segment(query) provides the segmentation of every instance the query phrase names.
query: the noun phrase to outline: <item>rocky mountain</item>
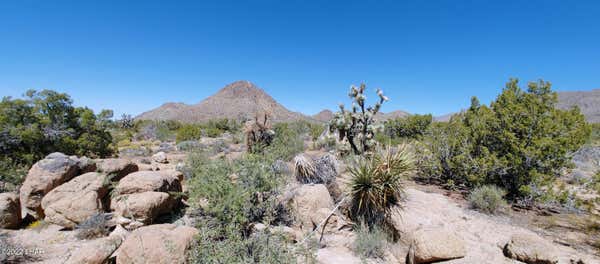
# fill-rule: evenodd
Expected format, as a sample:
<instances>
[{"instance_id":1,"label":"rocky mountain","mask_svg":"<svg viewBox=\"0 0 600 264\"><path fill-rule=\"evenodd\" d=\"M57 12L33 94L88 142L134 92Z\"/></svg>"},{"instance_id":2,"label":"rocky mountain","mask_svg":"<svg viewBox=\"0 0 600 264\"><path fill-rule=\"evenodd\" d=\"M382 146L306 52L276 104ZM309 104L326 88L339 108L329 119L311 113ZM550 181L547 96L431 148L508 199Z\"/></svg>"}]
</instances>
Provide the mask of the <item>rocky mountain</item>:
<instances>
[{"instance_id":1,"label":"rocky mountain","mask_svg":"<svg viewBox=\"0 0 600 264\"><path fill-rule=\"evenodd\" d=\"M334 113L330 110L326 109L327 110L322 110L322 111L312 116L312 118L318 121L323 122L327 122L333 118L334 117Z\"/></svg>"},{"instance_id":2,"label":"rocky mountain","mask_svg":"<svg viewBox=\"0 0 600 264\"><path fill-rule=\"evenodd\" d=\"M176 120L189 123L207 121L211 119L227 118L231 118L240 120L245 119L252 119L258 114L270 113L272 122L284 122L300 120L313 121L316 120L297 112L292 112L277 102L263 90L252 83L248 81L236 81L226 86L213 95L194 105L188 105L181 103L167 103L155 109L143 113L135 118L145 120Z\"/></svg>"},{"instance_id":3,"label":"rocky mountain","mask_svg":"<svg viewBox=\"0 0 600 264\"><path fill-rule=\"evenodd\" d=\"M570 108L574 106L578 106L583 114L585 115L588 122L596 123L600 123L600 89L596 89L588 91L571 91L559 92L558 95L559 100L558 107L564 109Z\"/></svg>"}]
</instances>

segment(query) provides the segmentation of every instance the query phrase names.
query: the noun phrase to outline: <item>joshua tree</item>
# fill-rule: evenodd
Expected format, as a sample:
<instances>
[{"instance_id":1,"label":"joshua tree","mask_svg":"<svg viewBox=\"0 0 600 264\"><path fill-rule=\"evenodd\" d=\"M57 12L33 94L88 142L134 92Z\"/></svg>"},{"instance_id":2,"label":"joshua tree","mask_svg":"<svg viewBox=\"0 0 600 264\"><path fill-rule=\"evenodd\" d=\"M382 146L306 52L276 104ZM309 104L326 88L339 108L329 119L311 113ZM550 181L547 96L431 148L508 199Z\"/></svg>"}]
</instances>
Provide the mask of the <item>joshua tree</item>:
<instances>
[{"instance_id":1,"label":"joshua tree","mask_svg":"<svg viewBox=\"0 0 600 264\"><path fill-rule=\"evenodd\" d=\"M345 110L344 105L340 103L340 112L336 113L330 122L329 127L331 132L337 131L339 134L339 140L342 141L346 140L354 153L358 155L369 151L377 144L373 137L376 129L374 118L379 111L383 103L389 99L383 95L382 89L377 89L377 94L380 100L373 106L365 106L366 97L364 93L366 86L363 82L359 88L352 86L350 91L349 96L353 101L351 111Z\"/></svg>"},{"instance_id":2,"label":"joshua tree","mask_svg":"<svg viewBox=\"0 0 600 264\"><path fill-rule=\"evenodd\" d=\"M268 120L269 114L265 112L264 116L264 120L261 122L258 115L256 115L255 120L246 122L244 129L244 132L246 136L246 143L248 152L255 152L259 151L264 147L269 146L273 140L275 133L271 128L271 125Z\"/></svg>"}]
</instances>

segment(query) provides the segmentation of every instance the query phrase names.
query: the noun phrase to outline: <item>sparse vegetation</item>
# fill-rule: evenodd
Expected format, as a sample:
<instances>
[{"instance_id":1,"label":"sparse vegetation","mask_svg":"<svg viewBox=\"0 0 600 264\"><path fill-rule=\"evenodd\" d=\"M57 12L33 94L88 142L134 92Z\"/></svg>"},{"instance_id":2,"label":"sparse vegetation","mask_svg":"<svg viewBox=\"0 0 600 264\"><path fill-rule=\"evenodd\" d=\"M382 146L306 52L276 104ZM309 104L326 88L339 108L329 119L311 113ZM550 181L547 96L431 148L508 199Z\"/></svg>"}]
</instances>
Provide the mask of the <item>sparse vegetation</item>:
<instances>
[{"instance_id":1,"label":"sparse vegetation","mask_svg":"<svg viewBox=\"0 0 600 264\"><path fill-rule=\"evenodd\" d=\"M340 112L335 113L334 118L330 121L329 126L331 131L337 131L339 135L339 139L349 145L352 152L356 155L367 153L376 146L375 133L377 129L374 118L379 111L383 103L388 99L379 88L376 92L380 100L373 106L365 106L366 97L364 94L366 88L366 84L361 84L359 88L352 86L349 95L353 101L351 111L347 111L342 103L340 106Z\"/></svg>"},{"instance_id":2,"label":"sparse vegetation","mask_svg":"<svg viewBox=\"0 0 600 264\"><path fill-rule=\"evenodd\" d=\"M367 258L383 258L385 255L385 251L387 247L387 243L388 235L378 227L369 228L365 223L356 226L355 231L356 237L352 245L352 250L364 260Z\"/></svg>"},{"instance_id":3,"label":"sparse vegetation","mask_svg":"<svg viewBox=\"0 0 600 264\"><path fill-rule=\"evenodd\" d=\"M468 198L470 203L472 207L483 212L490 214L495 214L507 204L502 197L507 193L505 191L493 185L485 185L476 188L472 191Z\"/></svg>"}]
</instances>

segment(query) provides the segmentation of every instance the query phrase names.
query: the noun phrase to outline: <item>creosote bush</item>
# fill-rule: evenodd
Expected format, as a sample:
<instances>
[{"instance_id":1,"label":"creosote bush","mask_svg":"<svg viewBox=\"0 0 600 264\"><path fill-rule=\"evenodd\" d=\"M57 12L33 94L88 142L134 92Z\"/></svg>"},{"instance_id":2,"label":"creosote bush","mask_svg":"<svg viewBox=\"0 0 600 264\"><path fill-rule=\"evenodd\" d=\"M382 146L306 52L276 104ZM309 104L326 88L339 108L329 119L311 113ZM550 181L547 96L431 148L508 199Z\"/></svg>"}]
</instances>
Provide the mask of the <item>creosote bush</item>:
<instances>
[{"instance_id":1,"label":"creosote bush","mask_svg":"<svg viewBox=\"0 0 600 264\"><path fill-rule=\"evenodd\" d=\"M485 185L476 188L471 192L468 198L470 203L472 207L483 212L490 214L495 214L507 204L503 198L506 193L505 191L493 185Z\"/></svg>"}]
</instances>

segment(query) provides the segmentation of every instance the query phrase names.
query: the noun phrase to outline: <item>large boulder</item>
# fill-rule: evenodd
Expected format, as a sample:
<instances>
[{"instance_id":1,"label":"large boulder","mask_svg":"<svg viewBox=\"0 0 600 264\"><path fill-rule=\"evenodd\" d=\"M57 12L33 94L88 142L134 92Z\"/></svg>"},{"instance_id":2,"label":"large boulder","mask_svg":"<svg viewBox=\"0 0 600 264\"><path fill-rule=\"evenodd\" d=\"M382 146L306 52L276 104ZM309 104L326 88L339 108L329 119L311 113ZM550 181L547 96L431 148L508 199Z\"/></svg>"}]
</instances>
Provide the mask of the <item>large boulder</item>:
<instances>
[{"instance_id":1,"label":"large boulder","mask_svg":"<svg viewBox=\"0 0 600 264\"><path fill-rule=\"evenodd\" d=\"M21 214L20 203L18 195L14 193L0 193L0 228L11 229L18 228L21 222Z\"/></svg>"},{"instance_id":2,"label":"large boulder","mask_svg":"<svg viewBox=\"0 0 600 264\"><path fill-rule=\"evenodd\" d=\"M186 263L186 250L190 247L194 237L199 232L195 228L183 226L176 226L172 224L160 224L142 227L132 232L123 243L116 253L116 264L122 264L145 263L167 264Z\"/></svg>"},{"instance_id":3,"label":"large boulder","mask_svg":"<svg viewBox=\"0 0 600 264\"><path fill-rule=\"evenodd\" d=\"M291 205L295 215L299 217L298 222L300 229L307 231L312 231L313 225L313 219L312 215L319 211L321 208L333 209L333 201L325 185L321 184L305 184L296 189L294 197L292 198Z\"/></svg>"},{"instance_id":4,"label":"large boulder","mask_svg":"<svg viewBox=\"0 0 600 264\"><path fill-rule=\"evenodd\" d=\"M127 159L111 158L107 159L97 160L97 165L98 171L106 174L111 176L111 181L118 181L127 175L131 173L135 172L139 170L138 165Z\"/></svg>"},{"instance_id":5,"label":"large boulder","mask_svg":"<svg viewBox=\"0 0 600 264\"><path fill-rule=\"evenodd\" d=\"M464 240L455 233L444 228L430 228L428 229L419 229L413 234L412 241L407 258L407 263L411 264L428 263L460 258L464 257L466 254L466 249Z\"/></svg>"},{"instance_id":6,"label":"large boulder","mask_svg":"<svg viewBox=\"0 0 600 264\"><path fill-rule=\"evenodd\" d=\"M46 221L65 227L72 228L94 215L103 212L105 207L104 199L108 192L107 175L94 172L90 172L77 177L66 183L59 186L48 193L42 200L42 207L46 216Z\"/></svg>"},{"instance_id":7,"label":"large boulder","mask_svg":"<svg viewBox=\"0 0 600 264\"><path fill-rule=\"evenodd\" d=\"M503 251L505 256L514 259L530 264L553 264L558 263L558 258L556 255L556 249L551 243L532 233L528 233L520 232L512 235L510 241L505 246Z\"/></svg>"},{"instance_id":8,"label":"large boulder","mask_svg":"<svg viewBox=\"0 0 600 264\"><path fill-rule=\"evenodd\" d=\"M44 214L41 204L42 198L49 192L56 187L68 181L80 173L82 164L80 160L65 155L61 153L53 153L48 155L45 159L39 161L32 166L20 190L20 201L22 209L22 217L30 215L37 219L43 218ZM86 164L84 170L90 170L92 165Z\"/></svg>"},{"instance_id":9,"label":"large boulder","mask_svg":"<svg viewBox=\"0 0 600 264\"><path fill-rule=\"evenodd\" d=\"M176 203L178 201L168 193L160 192L154 192L151 191L147 192L128 194L116 196L111 201L111 210L114 210L117 214L149 225L157 216L170 212Z\"/></svg>"},{"instance_id":10,"label":"large boulder","mask_svg":"<svg viewBox=\"0 0 600 264\"><path fill-rule=\"evenodd\" d=\"M152 156L153 161L157 162L158 163L168 163L168 161L167 156L165 152L160 151Z\"/></svg>"},{"instance_id":11,"label":"large boulder","mask_svg":"<svg viewBox=\"0 0 600 264\"><path fill-rule=\"evenodd\" d=\"M169 173L157 171L140 171L129 174L119 181L114 191L119 195L145 192L149 191L166 192L181 192L181 184L179 178L173 173Z\"/></svg>"},{"instance_id":12,"label":"large boulder","mask_svg":"<svg viewBox=\"0 0 600 264\"><path fill-rule=\"evenodd\" d=\"M107 237L104 237L97 239L85 244L77 250L73 251L66 261L65 264L99 264L108 263L108 259L119 247L128 235L128 232L120 226L116 226L115 230Z\"/></svg>"}]
</instances>

